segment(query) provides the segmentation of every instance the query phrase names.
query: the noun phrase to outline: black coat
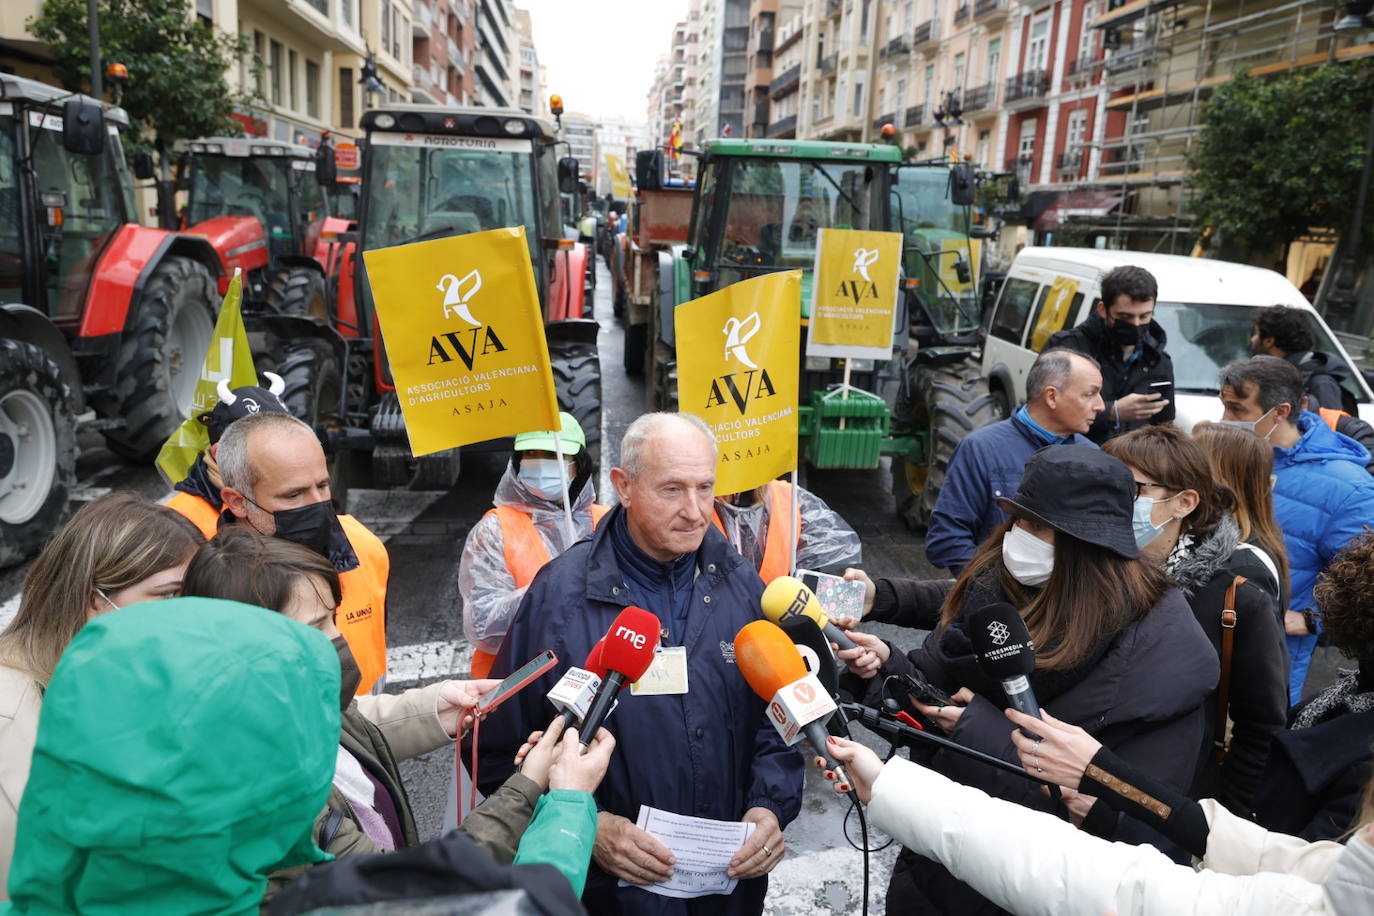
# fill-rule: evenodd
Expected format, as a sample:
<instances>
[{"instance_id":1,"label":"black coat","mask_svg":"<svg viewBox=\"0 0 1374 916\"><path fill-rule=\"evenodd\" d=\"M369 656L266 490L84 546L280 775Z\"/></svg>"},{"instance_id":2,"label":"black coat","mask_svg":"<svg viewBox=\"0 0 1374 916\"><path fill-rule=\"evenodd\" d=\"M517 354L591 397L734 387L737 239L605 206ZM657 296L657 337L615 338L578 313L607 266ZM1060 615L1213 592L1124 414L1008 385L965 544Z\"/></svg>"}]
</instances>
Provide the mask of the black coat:
<instances>
[{"instance_id":1,"label":"black coat","mask_svg":"<svg viewBox=\"0 0 1374 916\"><path fill-rule=\"evenodd\" d=\"M1345 712L1310 727L1284 730L1275 735L1255 799L1255 819L1263 828L1313 841L1339 838L1354 825L1365 786L1370 780L1374 729L1374 710L1358 713ZM1362 690L1374 690L1374 672L1362 672ZM1301 704L1292 710L1294 716L1307 704Z\"/></svg>"},{"instance_id":2,"label":"black coat","mask_svg":"<svg viewBox=\"0 0 1374 916\"><path fill-rule=\"evenodd\" d=\"M1094 420L1087 437L1100 444L1112 437L1146 425L1171 423L1175 417L1174 375L1171 360L1165 349L1168 337L1158 323L1151 321L1142 336L1139 355L1128 363L1123 360L1121 347L1110 339L1104 320L1094 310L1084 322L1073 328L1058 332L1051 336L1044 349L1065 348L1089 355L1099 363L1103 377L1102 397L1106 407ZM1150 394L1162 391L1170 403L1148 420L1117 422L1114 417L1115 401L1130 394ZM1168 382L1168 388L1151 388L1151 382Z\"/></svg>"},{"instance_id":3,"label":"black coat","mask_svg":"<svg viewBox=\"0 0 1374 916\"><path fill-rule=\"evenodd\" d=\"M1203 732L1205 700L1218 683L1218 658L1179 590L1170 588L1148 614L1102 647L1096 658L1072 672L1035 672L1030 679L1040 704L1062 720L1082 727L1121 757L1177 791L1186 791L1194 775ZM894 651L876 680L915 668L933 685L950 693L967 686L976 693L951 736L957 742L1020 765L1011 737L1012 727L1002 712L1007 704L1001 684L981 672L959 618L944 629L932 632L921 648L906 655ZM895 866L888 896L888 913L996 913L995 907L936 863L904 850ZM942 749L925 758L926 765L1001 799L1048 812L1056 807L1034 782L977 764ZM1135 821L1096 805L1083 827L1107 839L1169 844Z\"/></svg>"}]
</instances>

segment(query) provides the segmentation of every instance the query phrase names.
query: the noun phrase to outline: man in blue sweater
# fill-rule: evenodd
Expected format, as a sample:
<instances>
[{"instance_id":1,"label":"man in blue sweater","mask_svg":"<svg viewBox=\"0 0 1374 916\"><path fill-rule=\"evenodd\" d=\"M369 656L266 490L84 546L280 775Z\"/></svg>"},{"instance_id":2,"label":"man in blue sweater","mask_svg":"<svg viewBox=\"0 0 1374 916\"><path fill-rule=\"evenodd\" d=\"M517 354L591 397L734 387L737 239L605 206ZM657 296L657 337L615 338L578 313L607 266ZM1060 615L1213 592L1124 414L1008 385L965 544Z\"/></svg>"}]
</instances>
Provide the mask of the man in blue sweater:
<instances>
[{"instance_id":1,"label":"man in blue sweater","mask_svg":"<svg viewBox=\"0 0 1374 916\"><path fill-rule=\"evenodd\" d=\"M974 431L956 447L929 524L925 545L927 560L935 567L946 567L956 576L971 559L979 543L1008 518L995 499L1016 493L1027 458L1044 446L1064 444L1094 445L1085 435L1103 406L1101 370L1094 358L1069 349L1055 348L1040 353L1026 378L1027 402L1009 418Z\"/></svg>"},{"instance_id":2,"label":"man in blue sweater","mask_svg":"<svg viewBox=\"0 0 1374 916\"><path fill-rule=\"evenodd\" d=\"M1290 703L1298 703L1320 630L1313 590L1319 576L1352 539L1374 523L1374 479L1364 469L1370 454L1360 443L1331 429L1318 414L1299 410L1305 393L1302 374L1291 362L1274 356L1258 356L1226 366L1220 376L1223 422L1246 427L1273 445L1274 517L1282 530L1290 569L1291 598L1284 620L1290 657Z\"/></svg>"}]
</instances>

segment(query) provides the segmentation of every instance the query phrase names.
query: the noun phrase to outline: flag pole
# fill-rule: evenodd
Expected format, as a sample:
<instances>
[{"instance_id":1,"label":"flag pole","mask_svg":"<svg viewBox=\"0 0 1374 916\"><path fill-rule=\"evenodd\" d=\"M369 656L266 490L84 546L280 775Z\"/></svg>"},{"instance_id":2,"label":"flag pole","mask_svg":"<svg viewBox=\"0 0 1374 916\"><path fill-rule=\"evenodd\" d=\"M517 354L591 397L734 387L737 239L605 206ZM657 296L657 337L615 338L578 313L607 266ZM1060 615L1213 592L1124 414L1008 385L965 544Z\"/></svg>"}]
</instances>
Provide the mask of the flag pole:
<instances>
[{"instance_id":1,"label":"flag pole","mask_svg":"<svg viewBox=\"0 0 1374 916\"><path fill-rule=\"evenodd\" d=\"M569 492L570 485L567 474L566 459L562 449L560 431L557 429L552 430L562 490L564 517L567 536L567 542L565 549L573 544L576 539L576 528L574 524ZM560 422L562 418L556 417Z\"/></svg>"},{"instance_id":2,"label":"flag pole","mask_svg":"<svg viewBox=\"0 0 1374 916\"><path fill-rule=\"evenodd\" d=\"M790 513L788 537L789 547L789 569L791 573L795 574L797 566L799 527L798 471L795 467L791 473L792 479L790 506Z\"/></svg>"}]
</instances>

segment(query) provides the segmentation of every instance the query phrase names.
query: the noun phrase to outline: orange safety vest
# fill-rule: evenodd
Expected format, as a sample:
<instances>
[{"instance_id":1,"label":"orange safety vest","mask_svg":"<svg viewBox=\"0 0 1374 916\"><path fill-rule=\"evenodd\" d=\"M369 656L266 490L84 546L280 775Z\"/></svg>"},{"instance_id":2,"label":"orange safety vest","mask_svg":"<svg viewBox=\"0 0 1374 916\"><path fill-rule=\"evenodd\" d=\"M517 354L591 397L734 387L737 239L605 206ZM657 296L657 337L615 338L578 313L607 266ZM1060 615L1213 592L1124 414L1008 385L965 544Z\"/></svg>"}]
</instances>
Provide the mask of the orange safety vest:
<instances>
[{"instance_id":1,"label":"orange safety vest","mask_svg":"<svg viewBox=\"0 0 1374 916\"><path fill-rule=\"evenodd\" d=\"M531 517L524 512L511 506L503 505L488 511L487 516L495 516L502 532L504 560L518 590L528 586L540 569L552 559L547 547L540 537ZM496 655L476 648L469 668L472 678L486 678L490 672ZM608 506L593 503L589 508L594 531L609 510Z\"/></svg>"},{"instance_id":2,"label":"orange safety vest","mask_svg":"<svg viewBox=\"0 0 1374 916\"><path fill-rule=\"evenodd\" d=\"M1350 415L1346 412L1341 410L1329 408L1319 408L1319 414L1333 432L1337 430L1337 425L1341 417Z\"/></svg>"},{"instance_id":3,"label":"orange safety vest","mask_svg":"<svg viewBox=\"0 0 1374 916\"><path fill-rule=\"evenodd\" d=\"M358 567L340 574L342 601L335 615L336 626L346 640L362 674L362 679L356 695L366 695L387 669L385 615L385 602L389 572L389 555L381 540L351 515L341 515L337 517L359 561ZM219 530L220 515L205 498L179 491L164 504L191 520L208 540L214 538Z\"/></svg>"},{"instance_id":4,"label":"orange safety vest","mask_svg":"<svg viewBox=\"0 0 1374 916\"><path fill-rule=\"evenodd\" d=\"M772 524L776 519L789 517L791 510L791 484L784 481L775 480L768 483L769 522L759 574L766 585L775 579L791 573L790 545L784 525ZM712 522L722 534L727 534L718 512L713 510ZM798 539L801 531L800 516L795 526Z\"/></svg>"}]
</instances>

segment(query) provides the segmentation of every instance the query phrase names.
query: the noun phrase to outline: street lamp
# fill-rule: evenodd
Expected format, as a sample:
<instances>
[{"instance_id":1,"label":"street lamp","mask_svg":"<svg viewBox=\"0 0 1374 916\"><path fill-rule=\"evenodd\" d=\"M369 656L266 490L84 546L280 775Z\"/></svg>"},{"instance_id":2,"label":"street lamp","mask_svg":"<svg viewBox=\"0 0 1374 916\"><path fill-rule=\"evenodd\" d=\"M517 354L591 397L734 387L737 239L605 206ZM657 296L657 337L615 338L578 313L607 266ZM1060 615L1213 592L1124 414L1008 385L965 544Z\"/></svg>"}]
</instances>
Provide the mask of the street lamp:
<instances>
[{"instance_id":1,"label":"street lamp","mask_svg":"<svg viewBox=\"0 0 1374 916\"><path fill-rule=\"evenodd\" d=\"M385 93L385 86L378 76L375 53L369 50L365 61L360 70L359 83L367 95L380 94Z\"/></svg>"}]
</instances>

